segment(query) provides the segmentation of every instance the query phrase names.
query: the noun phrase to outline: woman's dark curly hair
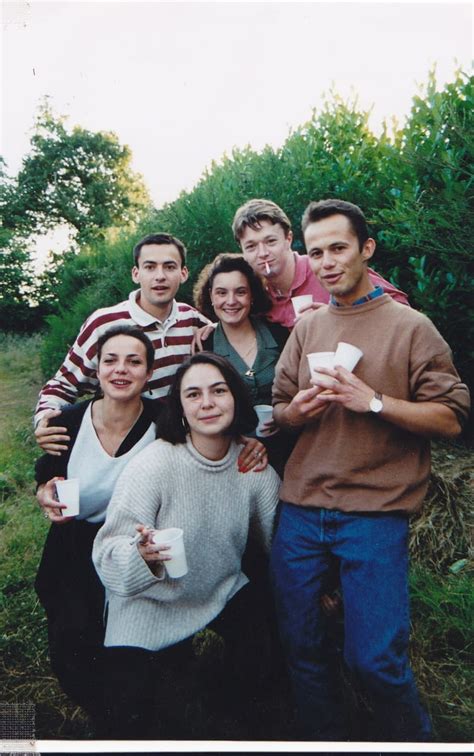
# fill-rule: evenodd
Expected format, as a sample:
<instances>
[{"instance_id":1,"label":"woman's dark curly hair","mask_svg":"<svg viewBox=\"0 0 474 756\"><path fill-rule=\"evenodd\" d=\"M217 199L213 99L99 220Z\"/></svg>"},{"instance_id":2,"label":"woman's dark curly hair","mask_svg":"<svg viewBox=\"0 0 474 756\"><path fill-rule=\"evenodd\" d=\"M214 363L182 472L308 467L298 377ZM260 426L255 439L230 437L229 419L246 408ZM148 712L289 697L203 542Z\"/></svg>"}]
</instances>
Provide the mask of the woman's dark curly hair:
<instances>
[{"instance_id":1,"label":"woman's dark curly hair","mask_svg":"<svg viewBox=\"0 0 474 756\"><path fill-rule=\"evenodd\" d=\"M224 435L236 437L254 430L259 420L253 408L248 390L243 380L228 360L221 356L213 353L204 351L194 355L181 364L176 372L165 402L157 421L157 436L173 444L185 443L187 431L187 427L180 398L180 391L183 378L189 369L195 365L206 364L216 367L222 375L229 388L234 400L234 419Z\"/></svg>"},{"instance_id":2,"label":"woman's dark curly hair","mask_svg":"<svg viewBox=\"0 0 474 756\"><path fill-rule=\"evenodd\" d=\"M211 320L216 317L211 302L211 291L215 277L220 273L227 273L237 271L241 272L246 278L250 289L252 301L250 315L262 315L268 312L271 307L271 301L265 290L261 279L253 270L240 253L221 253L210 263L204 267L199 276L193 289L194 305Z\"/></svg>"}]
</instances>

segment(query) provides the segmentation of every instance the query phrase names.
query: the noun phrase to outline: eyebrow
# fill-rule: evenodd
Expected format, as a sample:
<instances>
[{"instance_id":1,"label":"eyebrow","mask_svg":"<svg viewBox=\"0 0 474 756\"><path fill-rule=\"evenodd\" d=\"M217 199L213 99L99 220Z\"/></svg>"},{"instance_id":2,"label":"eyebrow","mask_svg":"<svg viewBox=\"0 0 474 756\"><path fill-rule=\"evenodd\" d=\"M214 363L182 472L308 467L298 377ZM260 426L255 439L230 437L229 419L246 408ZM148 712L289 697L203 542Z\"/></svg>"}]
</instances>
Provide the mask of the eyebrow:
<instances>
[{"instance_id":1,"label":"eyebrow","mask_svg":"<svg viewBox=\"0 0 474 756\"><path fill-rule=\"evenodd\" d=\"M223 385L227 386L228 385L226 381L222 380L223 381L218 381L214 383L208 387L213 388L219 385ZM199 386L189 386L185 388L184 387L183 391L195 390L199 390L203 387Z\"/></svg>"},{"instance_id":2,"label":"eyebrow","mask_svg":"<svg viewBox=\"0 0 474 756\"><path fill-rule=\"evenodd\" d=\"M117 353L111 352L104 352L102 356L118 357L117 356L119 355ZM137 353L130 353L125 355L127 358L130 357L138 357L142 358L144 356Z\"/></svg>"},{"instance_id":3,"label":"eyebrow","mask_svg":"<svg viewBox=\"0 0 474 756\"><path fill-rule=\"evenodd\" d=\"M177 265L181 264L176 260L173 258L168 258L163 260L158 261L151 259L144 259L141 261L143 265L148 264L158 265L159 264L166 264L173 263Z\"/></svg>"}]
</instances>

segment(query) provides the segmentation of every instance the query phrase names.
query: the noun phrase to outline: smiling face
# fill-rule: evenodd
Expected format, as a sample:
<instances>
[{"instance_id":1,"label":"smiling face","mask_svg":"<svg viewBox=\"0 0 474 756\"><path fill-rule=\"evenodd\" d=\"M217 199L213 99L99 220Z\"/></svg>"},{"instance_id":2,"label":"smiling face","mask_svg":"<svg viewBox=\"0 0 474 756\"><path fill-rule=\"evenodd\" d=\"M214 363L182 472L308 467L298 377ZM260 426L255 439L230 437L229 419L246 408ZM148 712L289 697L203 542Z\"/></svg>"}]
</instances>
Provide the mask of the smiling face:
<instances>
[{"instance_id":1,"label":"smiling face","mask_svg":"<svg viewBox=\"0 0 474 756\"><path fill-rule=\"evenodd\" d=\"M310 224L306 228L304 236L311 269L318 278L325 289L341 304L350 304L371 291L373 287L368 277L366 261L371 258L375 249L375 241L369 237L360 250L358 238L353 230L349 220L345 215L336 214Z\"/></svg>"},{"instance_id":2,"label":"smiling face","mask_svg":"<svg viewBox=\"0 0 474 756\"><path fill-rule=\"evenodd\" d=\"M184 416L189 426L192 440L194 444L201 438L206 438L224 435L231 425L234 417L235 404L233 396L228 385L219 369L213 365L207 364L196 364L189 368L181 380L180 399L183 410Z\"/></svg>"},{"instance_id":3,"label":"smiling face","mask_svg":"<svg viewBox=\"0 0 474 756\"><path fill-rule=\"evenodd\" d=\"M249 316L252 303L250 286L247 278L242 272L238 271L218 273L214 278L211 291L211 301L215 314L219 321L229 325L241 325Z\"/></svg>"},{"instance_id":4,"label":"smiling face","mask_svg":"<svg viewBox=\"0 0 474 756\"><path fill-rule=\"evenodd\" d=\"M137 266L132 269L132 278L134 282L140 285L140 295L139 302L142 309L162 320L166 318L171 311L172 303L181 283L185 282L188 277L188 272L186 267L182 265L180 254L176 246L172 244L151 244L142 246Z\"/></svg>"},{"instance_id":5,"label":"smiling face","mask_svg":"<svg viewBox=\"0 0 474 756\"><path fill-rule=\"evenodd\" d=\"M292 232L287 233L279 223L274 224L263 219L256 230L247 225L240 238L240 245L245 259L251 266L256 273L269 279L280 276L292 258L291 252Z\"/></svg>"},{"instance_id":6,"label":"smiling face","mask_svg":"<svg viewBox=\"0 0 474 756\"><path fill-rule=\"evenodd\" d=\"M141 394L152 373L147 367L146 351L144 343L133 337L121 334L110 338L103 345L100 360L98 365L97 374L104 397L117 400L129 400Z\"/></svg>"}]
</instances>

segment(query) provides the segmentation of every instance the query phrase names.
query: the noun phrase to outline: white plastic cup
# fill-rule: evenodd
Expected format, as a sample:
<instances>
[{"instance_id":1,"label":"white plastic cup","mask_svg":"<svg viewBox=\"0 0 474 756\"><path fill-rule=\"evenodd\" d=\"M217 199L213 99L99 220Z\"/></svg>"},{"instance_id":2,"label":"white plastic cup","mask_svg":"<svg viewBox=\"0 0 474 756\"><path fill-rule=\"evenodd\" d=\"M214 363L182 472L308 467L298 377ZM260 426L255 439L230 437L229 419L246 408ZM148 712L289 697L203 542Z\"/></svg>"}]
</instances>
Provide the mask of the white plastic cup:
<instances>
[{"instance_id":1,"label":"white plastic cup","mask_svg":"<svg viewBox=\"0 0 474 756\"><path fill-rule=\"evenodd\" d=\"M310 294L308 295L302 295L294 297L293 296L291 300L294 308L295 316L299 316L301 309L313 303L313 298Z\"/></svg>"},{"instance_id":2,"label":"white plastic cup","mask_svg":"<svg viewBox=\"0 0 474 756\"><path fill-rule=\"evenodd\" d=\"M58 500L60 504L65 505L65 507L61 509L61 516L77 516L80 510L79 501L79 479L77 478L66 479L55 483Z\"/></svg>"},{"instance_id":3,"label":"white plastic cup","mask_svg":"<svg viewBox=\"0 0 474 756\"><path fill-rule=\"evenodd\" d=\"M360 349L348 343L343 342L339 342L335 354L334 361L334 365L340 365L349 371L352 372L364 354Z\"/></svg>"},{"instance_id":4,"label":"white plastic cup","mask_svg":"<svg viewBox=\"0 0 474 756\"><path fill-rule=\"evenodd\" d=\"M172 559L162 562L170 578L179 578L187 574L188 568L184 547L183 534L183 530L179 528L170 528L154 531L152 540L154 544L161 546L169 546L165 553Z\"/></svg>"},{"instance_id":5,"label":"white plastic cup","mask_svg":"<svg viewBox=\"0 0 474 756\"><path fill-rule=\"evenodd\" d=\"M256 435L259 437L265 437L268 433L268 429L264 428L264 423L269 422L273 417L273 407L270 405L262 405L264 404L254 406L254 409L258 417L258 424L256 430Z\"/></svg>"},{"instance_id":6,"label":"white plastic cup","mask_svg":"<svg viewBox=\"0 0 474 756\"><path fill-rule=\"evenodd\" d=\"M334 362L335 352L317 352L315 353L309 353L307 357L309 365L311 379L316 377L324 382L328 387L331 385L332 379L327 375L319 373L317 369L320 367L329 368L334 368Z\"/></svg>"}]
</instances>

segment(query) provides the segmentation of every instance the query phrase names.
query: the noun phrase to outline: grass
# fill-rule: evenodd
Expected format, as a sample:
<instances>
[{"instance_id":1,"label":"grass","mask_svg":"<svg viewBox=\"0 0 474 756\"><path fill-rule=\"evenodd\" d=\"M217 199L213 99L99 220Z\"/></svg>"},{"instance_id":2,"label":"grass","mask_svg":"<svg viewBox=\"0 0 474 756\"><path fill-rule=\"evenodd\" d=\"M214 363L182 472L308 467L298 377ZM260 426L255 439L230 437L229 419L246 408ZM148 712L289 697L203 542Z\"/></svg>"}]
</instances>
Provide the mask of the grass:
<instances>
[{"instance_id":1,"label":"grass","mask_svg":"<svg viewBox=\"0 0 474 756\"><path fill-rule=\"evenodd\" d=\"M34 494L33 465L38 452L32 433L31 416L39 387L39 337L8 338L0 335L0 410L2 417L0 436L0 681L3 701L10 703L34 702L36 709L36 737L81 739L92 737L85 715L63 695L49 667L45 618L32 587L48 526L39 511ZM432 716L436 740L443 742L471 742L473 733L474 698L473 645L474 596L472 585L472 562L468 562L455 574L448 569L454 560L470 556L469 529L472 525L472 485L465 473L469 459L465 449L443 443L434 454L438 471L433 477L424 514L412 523L411 548L414 565L411 576L412 616L412 663L422 696ZM261 738L281 738L290 719L286 696L276 691L262 715ZM464 459L463 469L450 478L446 461ZM232 738L239 739L238 722L232 733ZM265 719L274 723L265 729Z\"/></svg>"},{"instance_id":2,"label":"grass","mask_svg":"<svg viewBox=\"0 0 474 756\"><path fill-rule=\"evenodd\" d=\"M471 742L473 733L474 711L474 640L473 636L474 618L474 597L472 573L441 576L417 566L412 572L410 582L412 606L412 638L411 649L413 669L434 723L435 738L444 741Z\"/></svg>"},{"instance_id":3,"label":"grass","mask_svg":"<svg viewBox=\"0 0 474 756\"><path fill-rule=\"evenodd\" d=\"M0 335L0 411L2 418L0 433L0 682L3 701L10 703L34 702L36 709L36 737L83 737L87 727L84 715L71 705L60 689L48 663L46 621L33 588L34 580L48 527L39 510L34 493L34 459L39 455L32 431L31 418L40 385L39 356L40 337L23 338Z\"/></svg>"}]
</instances>

